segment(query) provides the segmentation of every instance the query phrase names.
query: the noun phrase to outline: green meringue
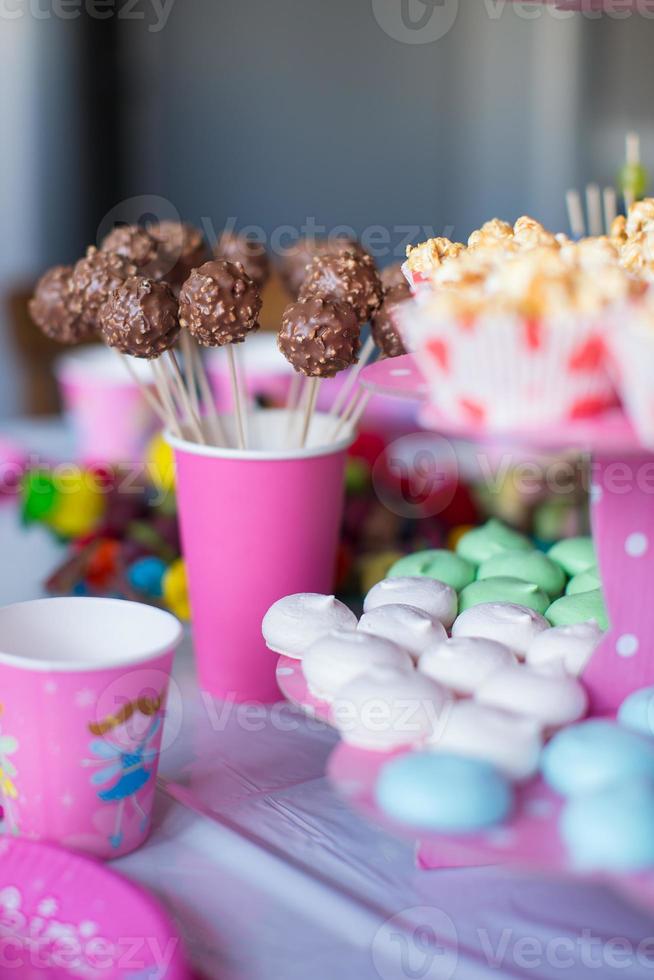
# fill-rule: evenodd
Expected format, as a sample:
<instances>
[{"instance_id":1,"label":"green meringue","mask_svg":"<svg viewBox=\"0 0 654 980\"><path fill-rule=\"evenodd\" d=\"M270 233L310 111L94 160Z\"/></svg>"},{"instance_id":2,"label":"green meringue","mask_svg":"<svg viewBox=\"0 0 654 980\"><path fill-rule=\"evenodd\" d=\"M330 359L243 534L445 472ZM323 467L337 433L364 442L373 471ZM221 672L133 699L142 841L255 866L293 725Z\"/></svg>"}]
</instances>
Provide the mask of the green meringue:
<instances>
[{"instance_id":1,"label":"green meringue","mask_svg":"<svg viewBox=\"0 0 654 980\"><path fill-rule=\"evenodd\" d=\"M523 605L543 615L550 605L550 597L534 583L508 576L499 576L475 581L463 589L459 596L459 613L482 603L507 603Z\"/></svg>"},{"instance_id":2,"label":"green meringue","mask_svg":"<svg viewBox=\"0 0 654 980\"><path fill-rule=\"evenodd\" d=\"M565 595L558 599L546 610L545 615L553 626L571 625L594 620L603 631L607 631L609 627L607 614L601 590L597 589L569 595Z\"/></svg>"},{"instance_id":3,"label":"green meringue","mask_svg":"<svg viewBox=\"0 0 654 980\"><path fill-rule=\"evenodd\" d=\"M475 569L468 561L451 551L444 549L431 549L418 552L404 557L395 562L387 573L387 577L426 577L435 579L448 585L458 592L475 580Z\"/></svg>"},{"instance_id":4,"label":"green meringue","mask_svg":"<svg viewBox=\"0 0 654 980\"><path fill-rule=\"evenodd\" d=\"M588 536L574 537L561 540L552 546L547 553L548 557L555 562L570 576L574 576L593 567L597 564L592 538Z\"/></svg>"},{"instance_id":5,"label":"green meringue","mask_svg":"<svg viewBox=\"0 0 654 980\"><path fill-rule=\"evenodd\" d=\"M565 591L567 595L574 595L580 593L601 589L601 580L598 568L594 566L584 571L579 573L570 579Z\"/></svg>"},{"instance_id":6,"label":"green meringue","mask_svg":"<svg viewBox=\"0 0 654 980\"><path fill-rule=\"evenodd\" d=\"M564 573L560 566L555 563L539 550L528 551L519 550L501 553L486 560L479 567L477 576L478 580L484 580L496 577L511 577L535 584L553 599L559 597L563 592L565 586L566 578Z\"/></svg>"},{"instance_id":7,"label":"green meringue","mask_svg":"<svg viewBox=\"0 0 654 980\"><path fill-rule=\"evenodd\" d=\"M456 549L458 555L477 566L494 556L504 552L521 550L528 551L532 550L533 546L529 539L520 533L513 530L495 518L491 518L483 525L467 532L459 539Z\"/></svg>"}]
</instances>

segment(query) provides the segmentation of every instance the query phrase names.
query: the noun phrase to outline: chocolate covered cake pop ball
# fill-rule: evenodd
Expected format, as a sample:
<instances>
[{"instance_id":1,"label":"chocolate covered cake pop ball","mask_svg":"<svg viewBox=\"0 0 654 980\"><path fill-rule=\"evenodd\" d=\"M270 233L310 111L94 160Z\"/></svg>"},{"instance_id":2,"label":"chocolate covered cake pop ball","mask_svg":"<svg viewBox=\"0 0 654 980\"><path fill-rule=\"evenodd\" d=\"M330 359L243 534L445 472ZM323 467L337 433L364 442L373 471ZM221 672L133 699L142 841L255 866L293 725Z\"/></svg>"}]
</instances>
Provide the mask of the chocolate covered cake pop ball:
<instances>
[{"instance_id":1,"label":"chocolate covered cake pop ball","mask_svg":"<svg viewBox=\"0 0 654 980\"><path fill-rule=\"evenodd\" d=\"M179 333L178 304L168 284L141 277L135 276L129 278L115 289L99 312L99 326L103 339L108 345L134 357L149 359L156 358L175 344Z\"/></svg>"},{"instance_id":2,"label":"chocolate covered cake pop ball","mask_svg":"<svg viewBox=\"0 0 654 980\"><path fill-rule=\"evenodd\" d=\"M258 317L261 307L261 297L253 281L246 274L241 264L218 260L212 260L193 270L180 291L179 313L181 326L188 329L200 344L207 347L216 347L244 341L248 333L259 328Z\"/></svg>"},{"instance_id":3,"label":"chocolate covered cake pop ball","mask_svg":"<svg viewBox=\"0 0 654 980\"><path fill-rule=\"evenodd\" d=\"M283 251L278 264L280 275L286 287L293 296L297 296L306 276L308 267L312 260L317 256L336 255L345 250L352 252L356 257L362 257L367 254L359 242L352 238L345 236L332 236L328 238L319 238L313 237L301 238Z\"/></svg>"},{"instance_id":4,"label":"chocolate covered cake pop ball","mask_svg":"<svg viewBox=\"0 0 654 980\"><path fill-rule=\"evenodd\" d=\"M145 268L156 260L158 249L157 242L147 230L137 225L122 225L114 228L101 242L100 250L104 252L114 252L125 257L140 270Z\"/></svg>"},{"instance_id":5,"label":"chocolate covered cake pop ball","mask_svg":"<svg viewBox=\"0 0 654 980\"><path fill-rule=\"evenodd\" d=\"M147 230L157 244L157 255L151 271L152 278L164 279L175 287L185 282L192 270L197 268L207 261L210 255L208 247L201 231L189 224L172 221L165 221L149 226Z\"/></svg>"},{"instance_id":6,"label":"chocolate covered cake pop ball","mask_svg":"<svg viewBox=\"0 0 654 980\"><path fill-rule=\"evenodd\" d=\"M347 250L334 255L316 256L309 265L298 299L303 301L313 296L318 296L351 305L360 323L365 323L381 304L383 292L380 280L372 258L366 254L362 256L355 255L352 251Z\"/></svg>"},{"instance_id":7,"label":"chocolate covered cake pop ball","mask_svg":"<svg viewBox=\"0 0 654 980\"><path fill-rule=\"evenodd\" d=\"M385 357L395 357L407 353L394 321L394 309L398 304L410 299L412 295L407 282L390 288L386 293L382 305L373 315L371 319L371 327L373 339Z\"/></svg>"},{"instance_id":8,"label":"chocolate covered cake pop ball","mask_svg":"<svg viewBox=\"0 0 654 980\"><path fill-rule=\"evenodd\" d=\"M63 344L74 345L90 337L93 331L82 320L81 316L71 308L72 288L72 266L55 266L44 274L37 283L34 294L28 305L29 312L33 321L48 338Z\"/></svg>"},{"instance_id":9,"label":"chocolate covered cake pop ball","mask_svg":"<svg viewBox=\"0 0 654 980\"><path fill-rule=\"evenodd\" d=\"M71 280L72 285L71 306L74 312L79 314L86 327L90 330L96 330L99 309L107 300L115 288L124 282L127 278L136 274L136 267L125 257L113 252L99 251L91 245L88 249L85 257L77 262L73 269Z\"/></svg>"},{"instance_id":10,"label":"chocolate covered cake pop ball","mask_svg":"<svg viewBox=\"0 0 654 980\"><path fill-rule=\"evenodd\" d=\"M224 231L217 241L213 251L214 257L220 260L241 263L246 273L259 289L264 286L269 276L269 259L264 245L241 234L231 231Z\"/></svg>"},{"instance_id":11,"label":"chocolate covered cake pop ball","mask_svg":"<svg viewBox=\"0 0 654 980\"><path fill-rule=\"evenodd\" d=\"M278 335L278 348L297 372L310 377L331 377L356 362L360 348L360 330L356 316L351 306L317 296L291 305L284 311L281 330Z\"/></svg>"}]
</instances>

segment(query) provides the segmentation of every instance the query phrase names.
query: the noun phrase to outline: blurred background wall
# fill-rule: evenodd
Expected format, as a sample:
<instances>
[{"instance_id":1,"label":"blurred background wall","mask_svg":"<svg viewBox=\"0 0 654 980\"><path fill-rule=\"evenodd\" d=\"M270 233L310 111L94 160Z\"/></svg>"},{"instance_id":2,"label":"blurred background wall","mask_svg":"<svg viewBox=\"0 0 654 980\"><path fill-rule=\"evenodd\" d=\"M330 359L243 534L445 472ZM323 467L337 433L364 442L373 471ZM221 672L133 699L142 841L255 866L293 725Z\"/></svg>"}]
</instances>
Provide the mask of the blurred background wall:
<instances>
[{"instance_id":1,"label":"blurred background wall","mask_svg":"<svg viewBox=\"0 0 654 980\"><path fill-rule=\"evenodd\" d=\"M527 211L555 229L565 229L564 191L592 179L610 183L623 155L624 134L629 127L640 131L645 163L654 161L654 129L649 99L654 83L654 21L636 12L623 19L522 5L517 9L503 0L259 0L124 0L67 0L67 7L40 0L1 0L0 5L0 103L2 114L0 289L3 297L1 330L6 340L0 360L0 416L20 413L24 356L18 352L16 319L8 303L50 263L74 260L112 219L176 215L203 225L210 238L227 223L260 228L268 240L286 226L298 229L313 221L330 231L343 224L367 235L382 264L401 256L407 235L416 241L444 231L460 239L493 214L512 219ZM84 3L93 3L94 16L83 13Z\"/></svg>"}]
</instances>

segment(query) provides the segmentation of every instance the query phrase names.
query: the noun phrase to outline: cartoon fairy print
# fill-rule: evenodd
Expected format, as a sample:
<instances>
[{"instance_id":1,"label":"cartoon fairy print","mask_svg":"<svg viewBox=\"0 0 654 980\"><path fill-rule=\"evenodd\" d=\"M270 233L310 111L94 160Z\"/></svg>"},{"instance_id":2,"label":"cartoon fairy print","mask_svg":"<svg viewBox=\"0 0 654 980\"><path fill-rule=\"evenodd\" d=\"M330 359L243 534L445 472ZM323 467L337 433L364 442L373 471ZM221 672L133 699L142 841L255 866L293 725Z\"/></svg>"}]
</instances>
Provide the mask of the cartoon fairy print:
<instances>
[{"instance_id":1,"label":"cartoon fairy print","mask_svg":"<svg viewBox=\"0 0 654 980\"><path fill-rule=\"evenodd\" d=\"M91 774L91 783L95 786L111 784L97 791L98 798L104 803L117 805L113 832L108 839L113 848L119 848L124 840L123 823L128 801L141 820L141 830L145 830L149 817L138 800L138 794L152 778L159 750L150 744L157 734L162 723L162 696L153 698L142 697L126 705L117 713L89 726L90 733L99 736L90 743L89 750L95 758L82 760L82 765L86 767L104 764L105 768ZM148 718L152 719L143 730L135 731L140 727L138 723ZM114 732L113 740L108 736Z\"/></svg>"},{"instance_id":2,"label":"cartoon fairy print","mask_svg":"<svg viewBox=\"0 0 654 980\"><path fill-rule=\"evenodd\" d=\"M15 808L18 794L14 781L17 775L16 769L9 756L15 753L19 747L17 739L3 733L2 726L0 721L0 798L6 822L10 832L15 835L19 833ZM0 720L3 714L3 705L0 703Z\"/></svg>"}]
</instances>

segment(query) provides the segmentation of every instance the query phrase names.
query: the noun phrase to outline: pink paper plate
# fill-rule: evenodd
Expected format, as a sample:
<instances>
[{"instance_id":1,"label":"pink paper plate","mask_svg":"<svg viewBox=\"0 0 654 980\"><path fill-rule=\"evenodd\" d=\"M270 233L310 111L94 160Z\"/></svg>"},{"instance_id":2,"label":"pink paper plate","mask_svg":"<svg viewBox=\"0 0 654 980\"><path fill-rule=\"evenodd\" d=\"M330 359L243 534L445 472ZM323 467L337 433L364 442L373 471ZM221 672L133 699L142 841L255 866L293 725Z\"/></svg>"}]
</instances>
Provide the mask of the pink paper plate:
<instances>
[{"instance_id":1,"label":"pink paper plate","mask_svg":"<svg viewBox=\"0 0 654 980\"><path fill-rule=\"evenodd\" d=\"M3 951L3 961L11 964L11 971L0 966L0 976L13 976L26 980L82 978L86 980L192 980L185 964L181 939L168 916L151 896L99 863L49 844L0 836L0 947Z\"/></svg>"}]
</instances>

